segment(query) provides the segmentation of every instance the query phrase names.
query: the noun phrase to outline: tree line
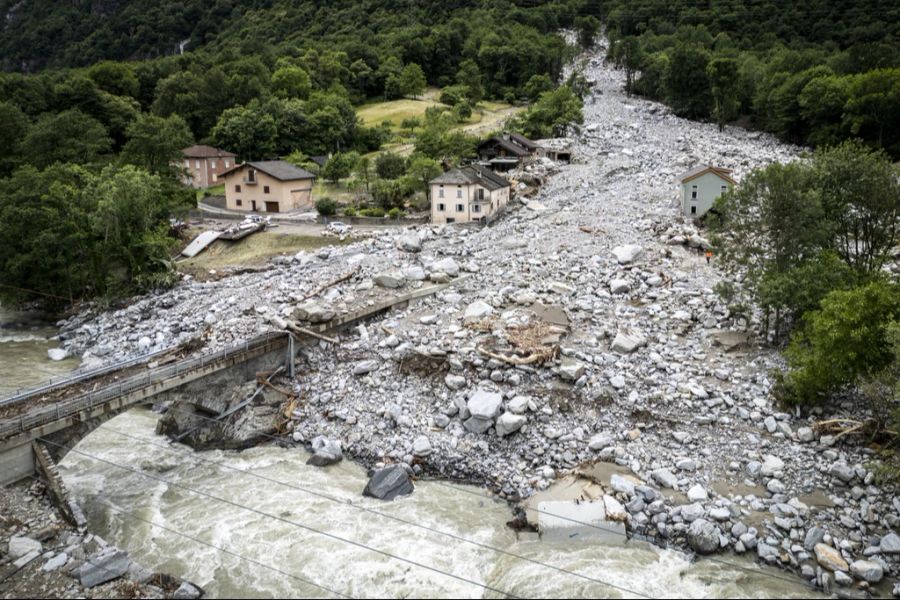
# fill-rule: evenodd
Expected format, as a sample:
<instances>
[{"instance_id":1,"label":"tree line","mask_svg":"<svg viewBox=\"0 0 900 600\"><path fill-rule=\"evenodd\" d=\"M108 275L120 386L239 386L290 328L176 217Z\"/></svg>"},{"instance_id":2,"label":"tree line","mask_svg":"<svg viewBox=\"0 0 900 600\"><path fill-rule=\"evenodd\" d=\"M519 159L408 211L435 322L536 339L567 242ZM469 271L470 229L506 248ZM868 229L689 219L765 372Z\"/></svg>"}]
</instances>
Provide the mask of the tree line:
<instances>
[{"instance_id":1,"label":"tree line","mask_svg":"<svg viewBox=\"0 0 900 600\"><path fill-rule=\"evenodd\" d=\"M874 441L885 426L895 431L900 422L900 285L889 267L897 264L897 245L900 240L900 171L882 150L872 150L857 140L818 150L811 156L788 164L774 164L750 173L735 190L720 197L708 218L719 254L734 278L717 289L736 312L746 312L750 302L762 309L763 328L773 342L786 345L787 371L776 372L774 394L784 404L809 408L842 396L861 402L856 416L863 422L868 413L876 426L867 430ZM900 476L900 454L889 455L893 476ZM891 448L900 449L895 433L886 440Z\"/></svg>"},{"instance_id":2,"label":"tree line","mask_svg":"<svg viewBox=\"0 0 900 600\"><path fill-rule=\"evenodd\" d=\"M900 5L876 0L857 0L850 5L834 0L809 3L714 0L700 7L692 1L662 2L658 0L610 0L603 4L611 39L608 57L625 70L628 90L666 102L679 116L713 120L721 126L747 116L752 123L788 141L815 146L835 145L846 139L860 138L872 147L885 149L894 159L900 157Z\"/></svg>"},{"instance_id":3,"label":"tree line","mask_svg":"<svg viewBox=\"0 0 900 600\"><path fill-rule=\"evenodd\" d=\"M535 101L517 127L536 136L563 131L567 119L580 116L580 100L557 88L563 64L578 50L566 44L559 30L583 18L584 7L579 0L555 0L522 7L503 0L468 3L425 2L260 0L246 3L218 0L214 3L131 0L59 3L38 0L26 3L0 2L7 20L0 51L0 127L0 237L16 250L0 256L0 297L7 301L42 299L57 303L95 297L113 298L171 282L169 218L190 207L193 195L179 184L180 149L194 143L208 143L236 152L242 161L288 156L301 163L310 155L332 154L327 177L344 170L363 174L367 189L381 207L398 208L439 167L473 155L476 140L455 128L484 99ZM433 110L416 126L416 150L400 176L371 178L357 157L378 150L393 134L388 126L363 127L354 110L361 102L419 96L428 84L442 86L449 107Z\"/></svg>"}]
</instances>

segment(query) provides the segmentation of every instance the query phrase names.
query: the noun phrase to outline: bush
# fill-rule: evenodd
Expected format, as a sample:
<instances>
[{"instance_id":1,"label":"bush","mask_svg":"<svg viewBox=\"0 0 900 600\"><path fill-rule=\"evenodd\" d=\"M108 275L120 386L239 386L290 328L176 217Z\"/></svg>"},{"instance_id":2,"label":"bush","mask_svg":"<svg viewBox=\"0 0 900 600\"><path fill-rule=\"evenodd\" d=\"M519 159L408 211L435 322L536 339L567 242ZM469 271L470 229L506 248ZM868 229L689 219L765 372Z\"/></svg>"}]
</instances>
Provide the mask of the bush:
<instances>
[{"instance_id":1,"label":"bush","mask_svg":"<svg viewBox=\"0 0 900 600\"><path fill-rule=\"evenodd\" d=\"M461 100L465 100L469 94L468 86L462 85L452 85L442 89L439 99L440 102L449 106L456 106Z\"/></svg>"},{"instance_id":2,"label":"bush","mask_svg":"<svg viewBox=\"0 0 900 600\"><path fill-rule=\"evenodd\" d=\"M472 107L467 101L463 100L457 104L453 107L453 113L455 118L457 122L462 123L468 120L472 115Z\"/></svg>"},{"instance_id":3,"label":"bush","mask_svg":"<svg viewBox=\"0 0 900 600\"><path fill-rule=\"evenodd\" d=\"M394 207L388 211L387 216L392 219L399 219L406 216L406 212L396 207Z\"/></svg>"},{"instance_id":4,"label":"bush","mask_svg":"<svg viewBox=\"0 0 900 600\"><path fill-rule=\"evenodd\" d=\"M358 210L358 216L372 217L381 218L385 216L385 210L379 207L371 207Z\"/></svg>"},{"instance_id":5,"label":"bush","mask_svg":"<svg viewBox=\"0 0 900 600\"><path fill-rule=\"evenodd\" d=\"M315 207L318 213L323 216L333 216L337 211L337 203L328 197L324 197L315 202Z\"/></svg>"},{"instance_id":6,"label":"bush","mask_svg":"<svg viewBox=\"0 0 900 600\"><path fill-rule=\"evenodd\" d=\"M779 377L775 390L776 396L788 404L814 404L826 400L829 395L848 385L855 385L862 378L879 372L889 364L893 356L887 330L900 318L900 286L879 280L847 291L832 291L821 302L821 309L807 314L803 328L793 336L786 352L791 371Z\"/></svg>"},{"instance_id":7,"label":"bush","mask_svg":"<svg viewBox=\"0 0 900 600\"><path fill-rule=\"evenodd\" d=\"M356 216L357 213L357 209L353 207L347 207L343 209L343 215L347 217L352 217Z\"/></svg>"}]
</instances>

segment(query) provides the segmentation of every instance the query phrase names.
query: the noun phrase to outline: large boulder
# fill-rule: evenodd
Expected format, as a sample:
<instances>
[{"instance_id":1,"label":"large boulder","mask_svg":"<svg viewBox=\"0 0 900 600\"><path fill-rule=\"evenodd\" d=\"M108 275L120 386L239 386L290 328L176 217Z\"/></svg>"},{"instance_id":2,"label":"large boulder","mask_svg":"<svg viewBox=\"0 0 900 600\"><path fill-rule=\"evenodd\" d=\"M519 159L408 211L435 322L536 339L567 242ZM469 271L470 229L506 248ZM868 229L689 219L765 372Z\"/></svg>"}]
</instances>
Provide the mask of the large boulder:
<instances>
[{"instance_id":1,"label":"large boulder","mask_svg":"<svg viewBox=\"0 0 900 600\"><path fill-rule=\"evenodd\" d=\"M299 306L293 311L293 316L295 320L308 321L311 323L322 323L332 320L335 316L336 312L315 302L310 302Z\"/></svg>"},{"instance_id":2,"label":"large boulder","mask_svg":"<svg viewBox=\"0 0 900 600\"><path fill-rule=\"evenodd\" d=\"M642 247L637 245L625 245L616 247L612 251L613 255L615 256L619 264L628 264L634 261L642 252Z\"/></svg>"},{"instance_id":3,"label":"large boulder","mask_svg":"<svg viewBox=\"0 0 900 600\"><path fill-rule=\"evenodd\" d=\"M109 548L91 557L78 568L77 575L82 586L90 588L118 578L127 572L132 562L125 552L117 548Z\"/></svg>"},{"instance_id":4,"label":"large boulder","mask_svg":"<svg viewBox=\"0 0 900 600\"><path fill-rule=\"evenodd\" d=\"M451 258L445 258L431 264L430 268L433 273L443 273L449 276L454 277L458 275L460 271L458 264Z\"/></svg>"},{"instance_id":5,"label":"large boulder","mask_svg":"<svg viewBox=\"0 0 900 600\"><path fill-rule=\"evenodd\" d=\"M584 375L585 367L582 362L565 360L559 369L560 376L564 379L570 381L576 381Z\"/></svg>"},{"instance_id":6,"label":"large boulder","mask_svg":"<svg viewBox=\"0 0 900 600\"><path fill-rule=\"evenodd\" d=\"M857 560L850 564L850 572L856 577L870 583L878 583L883 577L883 567L877 562L866 560Z\"/></svg>"},{"instance_id":7,"label":"large boulder","mask_svg":"<svg viewBox=\"0 0 900 600\"><path fill-rule=\"evenodd\" d=\"M391 465L375 472L371 477L368 483L363 491L363 495L389 501L401 496L410 494L415 490L404 465Z\"/></svg>"},{"instance_id":8,"label":"large boulder","mask_svg":"<svg viewBox=\"0 0 900 600\"><path fill-rule=\"evenodd\" d=\"M817 562L824 568L830 571L847 571L849 567L847 563L836 549L824 543L815 544L814 550Z\"/></svg>"},{"instance_id":9,"label":"large boulder","mask_svg":"<svg viewBox=\"0 0 900 600\"><path fill-rule=\"evenodd\" d=\"M65 359L68 357L68 353L65 349L59 348L52 348L48 350L48 358L53 361L60 361Z\"/></svg>"},{"instance_id":10,"label":"large boulder","mask_svg":"<svg viewBox=\"0 0 900 600\"><path fill-rule=\"evenodd\" d=\"M482 389L477 389L470 397L467 404L471 416L479 419L492 420L499 415L502 403L502 395L498 393Z\"/></svg>"},{"instance_id":11,"label":"large boulder","mask_svg":"<svg viewBox=\"0 0 900 600\"><path fill-rule=\"evenodd\" d=\"M478 300L468 305L464 313L464 319L467 321L474 321L482 319L492 314L494 310L492 306L483 301Z\"/></svg>"},{"instance_id":12,"label":"large boulder","mask_svg":"<svg viewBox=\"0 0 900 600\"><path fill-rule=\"evenodd\" d=\"M661 487L675 489L677 486L677 477L668 469L657 469L651 473L651 478L658 483Z\"/></svg>"},{"instance_id":13,"label":"large boulder","mask_svg":"<svg viewBox=\"0 0 900 600\"><path fill-rule=\"evenodd\" d=\"M900 536L893 532L883 536L880 542L880 551L885 554L893 555L900 554Z\"/></svg>"},{"instance_id":14,"label":"large boulder","mask_svg":"<svg viewBox=\"0 0 900 600\"><path fill-rule=\"evenodd\" d=\"M527 416L516 414L509 412L505 412L497 419L495 427L497 435L502 437L519 430L527 421Z\"/></svg>"},{"instance_id":15,"label":"large boulder","mask_svg":"<svg viewBox=\"0 0 900 600\"><path fill-rule=\"evenodd\" d=\"M611 345L611 351L624 354L635 352L639 348L647 344L648 340L645 336L638 332L627 330L623 330L618 332Z\"/></svg>"},{"instance_id":16,"label":"large boulder","mask_svg":"<svg viewBox=\"0 0 900 600\"><path fill-rule=\"evenodd\" d=\"M308 459L306 464L314 466L327 466L338 463L342 460L342 446L340 441L327 438L324 436L318 436L312 440L312 449L314 454Z\"/></svg>"},{"instance_id":17,"label":"large boulder","mask_svg":"<svg viewBox=\"0 0 900 600\"><path fill-rule=\"evenodd\" d=\"M700 554L709 554L718 550L720 546L719 528L713 523L701 518L693 521L688 529L687 537L690 547L696 552Z\"/></svg>"},{"instance_id":18,"label":"large boulder","mask_svg":"<svg viewBox=\"0 0 900 600\"><path fill-rule=\"evenodd\" d=\"M421 240L417 235L413 235L404 235L397 239L396 244L399 249L408 252L420 252L422 248L421 244Z\"/></svg>"},{"instance_id":19,"label":"large boulder","mask_svg":"<svg viewBox=\"0 0 900 600\"><path fill-rule=\"evenodd\" d=\"M378 274L373 279L375 284L381 287L392 289L400 288L405 284L405 277L402 272L396 271L391 271Z\"/></svg>"},{"instance_id":20,"label":"large boulder","mask_svg":"<svg viewBox=\"0 0 900 600\"><path fill-rule=\"evenodd\" d=\"M772 455L766 455L760 469L760 473L765 477L772 477L784 469L784 462L780 459Z\"/></svg>"},{"instance_id":21,"label":"large boulder","mask_svg":"<svg viewBox=\"0 0 900 600\"><path fill-rule=\"evenodd\" d=\"M11 558L17 559L27 555L32 552L36 552L40 553L42 550L42 544L37 540L23 536L13 536L8 543L8 553Z\"/></svg>"}]
</instances>

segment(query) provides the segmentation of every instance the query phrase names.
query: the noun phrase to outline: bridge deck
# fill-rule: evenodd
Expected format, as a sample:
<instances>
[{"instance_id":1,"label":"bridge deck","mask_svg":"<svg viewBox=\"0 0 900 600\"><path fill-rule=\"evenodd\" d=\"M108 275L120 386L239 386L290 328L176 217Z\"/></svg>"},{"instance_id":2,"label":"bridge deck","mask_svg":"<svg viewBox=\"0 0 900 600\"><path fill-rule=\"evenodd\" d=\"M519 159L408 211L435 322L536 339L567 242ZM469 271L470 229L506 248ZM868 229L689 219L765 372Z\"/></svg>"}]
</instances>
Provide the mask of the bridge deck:
<instances>
[{"instance_id":1,"label":"bridge deck","mask_svg":"<svg viewBox=\"0 0 900 600\"><path fill-rule=\"evenodd\" d=\"M135 374L133 367L146 363L150 358L143 357L73 378L69 386L46 386L22 393L0 401L0 416L10 416L0 421L0 450L20 441L11 439L27 433L29 438L46 434L68 427L73 422L86 420L102 414L109 409L118 409L125 405L139 402L209 374L285 347L292 336L286 332L280 331L267 333L243 344L151 369L141 366ZM338 317L327 323L310 326L310 330L322 333L330 332L376 316L394 307L432 294L466 280L470 276L462 276L449 283L427 286L396 297L392 297ZM87 389L80 384L89 379L116 374L115 382L99 389ZM163 356L173 351L166 350L151 356Z\"/></svg>"}]
</instances>

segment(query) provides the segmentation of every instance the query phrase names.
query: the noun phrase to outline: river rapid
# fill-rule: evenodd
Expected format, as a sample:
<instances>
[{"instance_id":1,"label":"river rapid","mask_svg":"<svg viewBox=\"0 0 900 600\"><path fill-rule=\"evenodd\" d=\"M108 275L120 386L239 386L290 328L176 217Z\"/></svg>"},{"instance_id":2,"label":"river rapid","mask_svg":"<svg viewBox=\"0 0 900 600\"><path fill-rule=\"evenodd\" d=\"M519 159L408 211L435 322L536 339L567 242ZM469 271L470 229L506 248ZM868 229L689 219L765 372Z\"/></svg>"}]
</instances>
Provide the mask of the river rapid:
<instances>
[{"instance_id":1,"label":"river rapid","mask_svg":"<svg viewBox=\"0 0 900 600\"><path fill-rule=\"evenodd\" d=\"M304 465L308 455L300 449L263 446L244 451L193 451L154 433L157 415L145 409L133 409L98 428L73 449L59 465L64 479L87 513L92 531L129 552L136 561L156 571L167 572L200 584L210 597L328 597L336 595L302 581L309 580L337 593L355 597L588 597L792 597L809 597L815 592L785 572L761 568L734 555L692 562L686 554L633 541L610 545L591 540L548 542L532 534L518 535L504 524L512 517L508 504L488 498L479 488L418 481L413 495L388 503L361 496L367 480L365 470L349 461L324 469ZM364 507L451 534L455 538L401 523L357 508ZM407 562L367 549L374 548L411 562ZM327 495L328 499L308 493L304 489Z\"/></svg>"},{"instance_id":2,"label":"river rapid","mask_svg":"<svg viewBox=\"0 0 900 600\"><path fill-rule=\"evenodd\" d=\"M60 361L53 361L48 358L47 350L58 347L57 341L50 339L58 333L55 328L44 316L33 313L13 311L0 306L0 396L5 396L19 389L35 386L51 379L63 376L78 367L80 361L76 358L70 358Z\"/></svg>"}]
</instances>

